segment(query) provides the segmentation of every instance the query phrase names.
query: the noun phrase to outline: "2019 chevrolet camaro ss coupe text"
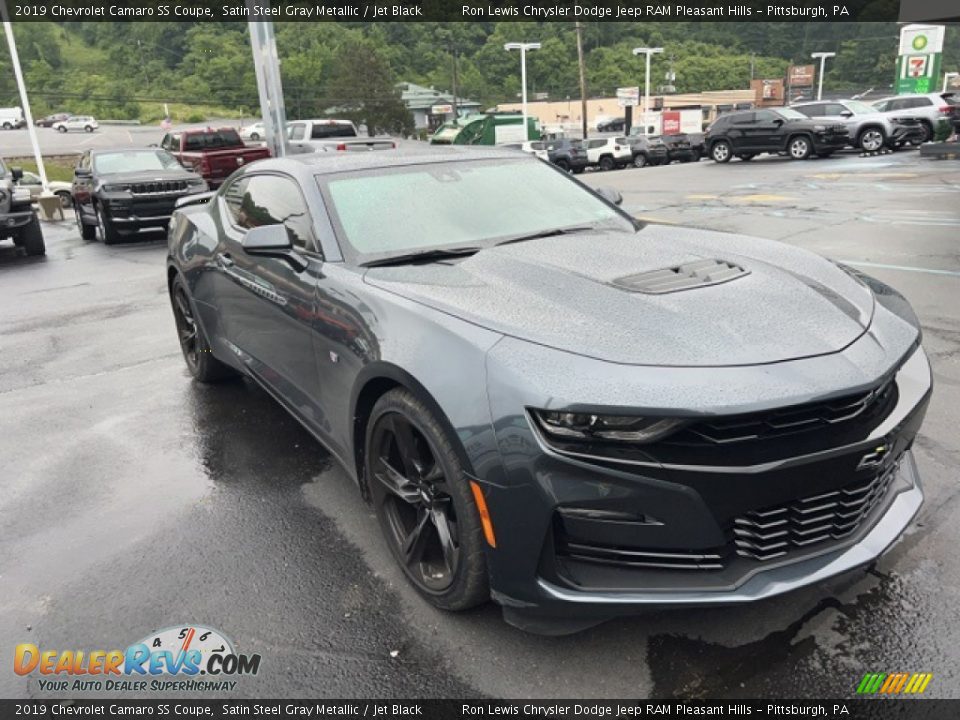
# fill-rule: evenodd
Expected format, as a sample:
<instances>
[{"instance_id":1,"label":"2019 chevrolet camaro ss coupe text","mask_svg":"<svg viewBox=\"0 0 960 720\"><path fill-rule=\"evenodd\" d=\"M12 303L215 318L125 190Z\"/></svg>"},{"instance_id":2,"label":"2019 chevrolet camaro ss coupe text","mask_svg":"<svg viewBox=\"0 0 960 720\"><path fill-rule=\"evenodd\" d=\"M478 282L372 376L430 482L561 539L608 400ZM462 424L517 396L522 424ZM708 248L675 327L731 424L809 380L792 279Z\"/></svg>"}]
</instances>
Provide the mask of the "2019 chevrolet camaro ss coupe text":
<instances>
[{"instance_id":1,"label":"2019 chevrolet camaro ss coupe text","mask_svg":"<svg viewBox=\"0 0 960 720\"><path fill-rule=\"evenodd\" d=\"M870 563L902 534L923 501L911 447L930 400L931 375L917 319L902 295L874 279L789 245L749 237L639 223L617 207L615 192L595 192L545 162L507 151L452 148L440 151L299 156L258 162L235 173L216 194L183 199L170 227L168 280L177 329L188 368L202 383L241 373L259 383L331 451L375 508L386 541L410 582L435 606L458 611L494 599L510 622L540 632L567 631L645 607L741 603L767 598Z\"/></svg>"}]
</instances>

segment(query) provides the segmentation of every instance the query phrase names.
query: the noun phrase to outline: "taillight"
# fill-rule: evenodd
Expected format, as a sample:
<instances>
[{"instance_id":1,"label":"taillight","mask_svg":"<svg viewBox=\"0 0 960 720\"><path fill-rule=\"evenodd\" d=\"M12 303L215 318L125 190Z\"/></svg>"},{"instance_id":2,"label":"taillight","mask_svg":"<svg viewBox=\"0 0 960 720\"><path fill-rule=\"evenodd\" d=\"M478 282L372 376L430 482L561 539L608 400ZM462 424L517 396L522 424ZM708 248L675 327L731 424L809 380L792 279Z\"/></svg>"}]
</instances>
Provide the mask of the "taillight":
<instances>
[{"instance_id":1,"label":"taillight","mask_svg":"<svg viewBox=\"0 0 960 720\"><path fill-rule=\"evenodd\" d=\"M953 111L953 106L947 105L946 106L942 106L939 108L939 112L945 114L951 114Z\"/></svg>"},{"instance_id":2,"label":"taillight","mask_svg":"<svg viewBox=\"0 0 960 720\"><path fill-rule=\"evenodd\" d=\"M346 149L346 144L344 143L339 143L336 148L337 151L345 151Z\"/></svg>"}]
</instances>

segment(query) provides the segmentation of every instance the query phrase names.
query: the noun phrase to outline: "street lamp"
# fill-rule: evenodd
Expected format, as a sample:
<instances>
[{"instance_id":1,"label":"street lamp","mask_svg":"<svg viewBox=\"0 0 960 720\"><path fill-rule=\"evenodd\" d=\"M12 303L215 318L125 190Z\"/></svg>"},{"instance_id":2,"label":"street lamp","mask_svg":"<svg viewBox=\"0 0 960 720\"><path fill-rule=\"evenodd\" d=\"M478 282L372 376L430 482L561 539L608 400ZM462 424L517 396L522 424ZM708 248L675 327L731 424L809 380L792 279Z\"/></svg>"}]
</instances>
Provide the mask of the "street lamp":
<instances>
[{"instance_id":1,"label":"street lamp","mask_svg":"<svg viewBox=\"0 0 960 720\"><path fill-rule=\"evenodd\" d=\"M653 48L639 47L633 49L633 55L645 54L645 81L644 104L643 120L644 124L644 134L646 134L647 121L646 117L649 110L650 100L649 95L650 83L651 55L663 52L663 48Z\"/></svg>"},{"instance_id":2,"label":"street lamp","mask_svg":"<svg viewBox=\"0 0 960 720\"><path fill-rule=\"evenodd\" d=\"M817 101L821 100L822 92L824 69L826 58L835 57L837 53L831 52L816 52L811 54L812 59L820 58L820 66L818 82L818 88Z\"/></svg>"},{"instance_id":3,"label":"street lamp","mask_svg":"<svg viewBox=\"0 0 960 720\"><path fill-rule=\"evenodd\" d=\"M541 48L541 43L529 43L513 42L504 44L504 49L508 51L519 49L521 54L521 68L522 102L523 128L525 141L529 139L528 130L527 96L526 79L526 52L529 50L536 50Z\"/></svg>"}]
</instances>

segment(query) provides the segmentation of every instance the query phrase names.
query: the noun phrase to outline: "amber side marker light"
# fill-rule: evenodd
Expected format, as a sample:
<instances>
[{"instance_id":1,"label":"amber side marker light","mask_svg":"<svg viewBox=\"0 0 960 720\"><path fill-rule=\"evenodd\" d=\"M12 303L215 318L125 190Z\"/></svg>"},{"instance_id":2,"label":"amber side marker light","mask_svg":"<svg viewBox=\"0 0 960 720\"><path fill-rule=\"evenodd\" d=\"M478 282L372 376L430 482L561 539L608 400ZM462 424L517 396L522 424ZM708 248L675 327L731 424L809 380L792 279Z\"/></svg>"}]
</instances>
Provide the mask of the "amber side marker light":
<instances>
[{"instance_id":1,"label":"amber side marker light","mask_svg":"<svg viewBox=\"0 0 960 720\"><path fill-rule=\"evenodd\" d=\"M470 481L471 490L478 509L485 538L488 543L491 547L496 548L496 541L493 526L483 493L478 483L474 481Z\"/></svg>"}]
</instances>

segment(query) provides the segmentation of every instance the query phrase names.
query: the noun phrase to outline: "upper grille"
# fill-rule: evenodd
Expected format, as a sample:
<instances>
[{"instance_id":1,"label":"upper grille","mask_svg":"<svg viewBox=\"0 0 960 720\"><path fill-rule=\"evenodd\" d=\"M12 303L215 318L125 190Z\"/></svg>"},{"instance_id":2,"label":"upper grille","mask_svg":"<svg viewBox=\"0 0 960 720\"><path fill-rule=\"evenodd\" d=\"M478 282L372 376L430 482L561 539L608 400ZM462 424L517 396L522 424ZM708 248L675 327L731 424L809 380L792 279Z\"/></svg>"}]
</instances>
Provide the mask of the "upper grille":
<instances>
[{"instance_id":1,"label":"upper grille","mask_svg":"<svg viewBox=\"0 0 960 720\"><path fill-rule=\"evenodd\" d=\"M131 192L138 195L179 193L187 190L189 185L187 181L155 181L151 182L135 183L131 185Z\"/></svg>"},{"instance_id":2,"label":"upper grille","mask_svg":"<svg viewBox=\"0 0 960 720\"><path fill-rule=\"evenodd\" d=\"M869 411L885 406L894 394L895 383L891 380L868 391L827 401L796 406L770 411L723 417L699 421L687 426L681 434L669 440L721 444L776 437L817 429L851 420Z\"/></svg>"},{"instance_id":3,"label":"upper grille","mask_svg":"<svg viewBox=\"0 0 960 720\"><path fill-rule=\"evenodd\" d=\"M735 519L733 528L736 551L738 555L764 561L782 556L793 550L829 540L840 540L854 533L885 496L896 474L898 463L894 463L889 469L869 480L834 491L800 499L787 505L751 512Z\"/></svg>"},{"instance_id":4,"label":"upper grille","mask_svg":"<svg viewBox=\"0 0 960 720\"><path fill-rule=\"evenodd\" d=\"M723 283L750 274L744 268L730 262L714 259L707 259L686 263L678 266L636 274L615 279L614 284L627 290L649 294L662 294Z\"/></svg>"}]
</instances>

